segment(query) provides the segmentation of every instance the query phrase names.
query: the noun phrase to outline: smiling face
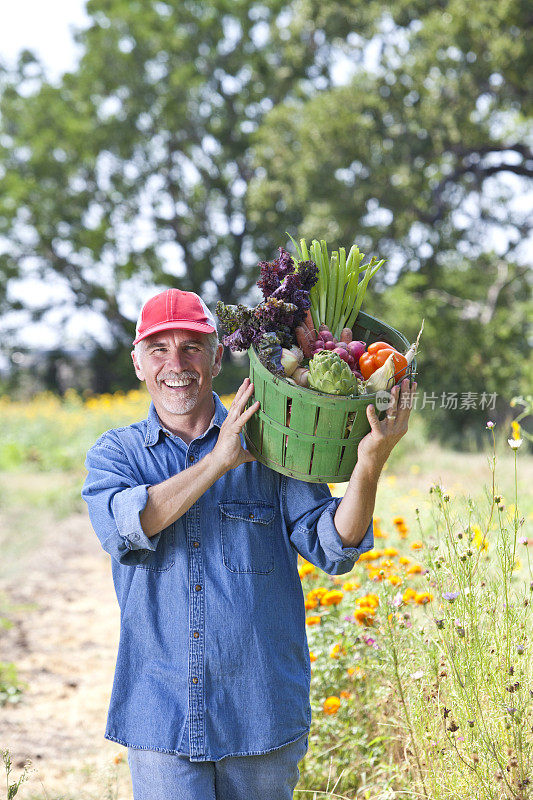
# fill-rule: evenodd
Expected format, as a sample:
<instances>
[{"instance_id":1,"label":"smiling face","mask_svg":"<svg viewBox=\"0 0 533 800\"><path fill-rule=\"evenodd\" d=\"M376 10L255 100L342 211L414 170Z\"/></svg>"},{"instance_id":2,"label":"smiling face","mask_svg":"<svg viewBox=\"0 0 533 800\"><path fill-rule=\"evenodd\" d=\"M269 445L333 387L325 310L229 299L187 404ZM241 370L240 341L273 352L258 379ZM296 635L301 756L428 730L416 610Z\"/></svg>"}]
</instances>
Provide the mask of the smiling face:
<instances>
[{"instance_id":1,"label":"smiling face","mask_svg":"<svg viewBox=\"0 0 533 800\"><path fill-rule=\"evenodd\" d=\"M213 360L213 352L207 335L195 331L179 330L168 330L156 334L141 341L136 349L131 353L137 377L145 382L161 422L170 430L178 433L185 429L192 430L206 421L206 427L213 414L212 379L220 372L223 347L219 343Z\"/></svg>"}]
</instances>

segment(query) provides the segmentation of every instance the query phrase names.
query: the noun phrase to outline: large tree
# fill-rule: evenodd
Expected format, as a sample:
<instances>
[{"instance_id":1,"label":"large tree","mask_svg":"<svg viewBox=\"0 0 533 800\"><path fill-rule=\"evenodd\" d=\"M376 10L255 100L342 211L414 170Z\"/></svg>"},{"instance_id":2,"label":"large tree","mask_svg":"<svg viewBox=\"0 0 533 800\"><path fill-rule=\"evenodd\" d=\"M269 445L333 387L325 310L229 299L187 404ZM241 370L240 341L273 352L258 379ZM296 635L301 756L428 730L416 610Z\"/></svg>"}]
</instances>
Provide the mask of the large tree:
<instances>
[{"instance_id":1,"label":"large tree","mask_svg":"<svg viewBox=\"0 0 533 800\"><path fill-rule=\"evenodd\" d=\"M24 53L15 72L0 74L0 287L0 312L19 307L16 278L33 277L43 281L43 298L29 309L36 319L50 309L58 327L75 307L102 315L120 348L131 338L134 313L145 285L173 285L200 291L208 301L239 299L256 280L254 265L284 241L285 233L325 237L333 244L349 243L354 236L366 251L379 252L389 260L377 281L392 283L403 273L417 272L417 297L436 301L439 314L454 308L459 319L511 299L526 287L519 249L528 230L526 208L515 201L523 189L515 183L531 177L531 96L526 92L531 69L531 12L523 0L490 0L467 11L458 0L427 2L357 2L205 0L91 0L86 7L92 24L78 38L83 52L78 68L55 85L48 82L31 53ZM469 280L469 265L488 280L486 289ZM476 284L474 303L468 292Z\"/></svg>"},{"instance_id":2,"label":"large tree","mask_svg":"<svg viewBox=\"0 0 533 800\"><path fill-rule=\"evenodd\" d=\"M57 325L76 308L100 313L108 323L113 340L127 341L131 336L133 311L141 289L147 285L177 286L201 292L209 302L219 298L228 301L245 292L257 276L250 271L257 261L256 235L262 226L245 218L245 196L254 173L249 140L266 112L290 99L309 97L319 85L330 85L328 69L330 46L318 45L319 32L300 1L289 5L283 0L172 0L90 0L86 8L92 24L77 37L83 53L78 68L54 85L47 81L37 60L28 52L23 53L15 72L1 72L0 131L0 269L4 291L0 298L0 312L17 306L16 291L5 292L8 280L35 278L59 289L32 306L33 318L39 318L53 307ZM273 254L279 242L269 242L264 254Z\"/></svg>"},{"instance_id":3,"label":"large tree","mask_svg":"<svg viewBox=\"0 0 533 800\"><path fill-rule=\"evenodd\" d=\"M531 181L533 177L532 62L531 35L533 18L529 5L518 0L488 1L468 10L456 0L428 3L395 1L384 12L382 3L366 3L353 27L359 35L373 41L371 70L359 66L341 85L325 90L311 99L282 103L267 115L254 137L255 163L260 168L248 191L248 216L254 222L261 219L266 239L280 238L285 230L350 246L354 238L366 253L388 258L374 282L379 293L365 301L365 307L414 337L423 316L426 322L421 359L421 386L438 394L453 392L498 393L500 417L512 395L527 389L529 348L527 314L530 309ZM443 430L444 421L455 418L454 428L457 435L487 412L455 414L445 409L430 415L434 430Z\"/></svg>"}]
</instances>

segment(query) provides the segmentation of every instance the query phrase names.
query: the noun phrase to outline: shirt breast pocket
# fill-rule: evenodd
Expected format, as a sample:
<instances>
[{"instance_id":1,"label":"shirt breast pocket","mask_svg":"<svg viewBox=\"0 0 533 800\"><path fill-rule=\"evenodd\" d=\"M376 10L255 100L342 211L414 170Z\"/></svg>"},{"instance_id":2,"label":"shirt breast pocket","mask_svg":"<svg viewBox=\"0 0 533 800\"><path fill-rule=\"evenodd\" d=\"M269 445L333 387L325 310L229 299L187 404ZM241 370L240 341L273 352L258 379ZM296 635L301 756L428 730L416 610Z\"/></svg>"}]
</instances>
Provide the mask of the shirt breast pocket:
<instances>
[{"instance_id":1,"label":"shirt breast pocket","mask_svg":"<svg viewBox=\"0 0 533 800\"><path fill-rule=\"evenodd\" d=\"M223 563L228 570L235 573L249 573L268 574L274 570L274 529L275 505L250 501L248 502L228 502L220 503L219 508L220 531Z\"/></svg>"}]
</instances>

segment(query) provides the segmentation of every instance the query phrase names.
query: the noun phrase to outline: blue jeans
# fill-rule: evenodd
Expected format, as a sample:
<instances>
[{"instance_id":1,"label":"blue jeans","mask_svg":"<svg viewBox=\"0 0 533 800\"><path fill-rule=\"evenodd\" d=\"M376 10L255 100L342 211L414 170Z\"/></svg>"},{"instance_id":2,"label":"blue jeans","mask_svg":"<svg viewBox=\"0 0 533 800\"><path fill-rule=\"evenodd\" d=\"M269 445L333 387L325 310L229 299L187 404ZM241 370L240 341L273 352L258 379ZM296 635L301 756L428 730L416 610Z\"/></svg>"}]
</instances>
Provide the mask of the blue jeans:
<instances>
[{"instance_id":1,"label":"blue jeans","mask_svg":"<svg viewBox=\"0 0 533 800\"><path fill-rule=\"evenodd\" d=\"M294 790L299 778L298 762L305 756L308 748L308 736L307 734L293 742L266 754L261 755L226 757L218 761L191 762L188 757L128 747L128 761L132 780L134 800L292 800Z\"/></svg>"}]
</instances>

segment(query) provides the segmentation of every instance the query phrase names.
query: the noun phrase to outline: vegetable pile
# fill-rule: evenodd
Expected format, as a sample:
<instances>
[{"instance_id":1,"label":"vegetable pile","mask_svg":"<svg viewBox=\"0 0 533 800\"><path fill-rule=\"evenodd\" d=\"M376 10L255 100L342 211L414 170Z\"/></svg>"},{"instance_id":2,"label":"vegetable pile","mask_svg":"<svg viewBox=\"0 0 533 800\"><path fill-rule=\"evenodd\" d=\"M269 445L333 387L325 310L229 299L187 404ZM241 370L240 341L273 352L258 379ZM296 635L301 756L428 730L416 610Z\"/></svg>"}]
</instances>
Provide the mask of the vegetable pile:
<instances>
[{"instance_id":1,"label":"vegetable pile","mask_svg":"<svg viewBox=\"0 0 533 800\"><path fill-rule=\"evenodd\" d=\"M296 249L296 259L280 246L278 259L270 262L259 262L260 277L257 283L263 294L263 301L251 309L242 304L228 305L218 302L216 308L223 332L222 343L235 352L253 347L259 359L270 372L294 384L327 394L351 396L372 394L380 390L388 390L405 376L416 353L423 326L415 342L404 355L387 342L376 342L367 346L365 342L353 340L352 330L369 282L384 263L373 258L363 266L364 256L354 244L347 257L344 247L328 255L326 242L314 240L308 250L305 240L301 239L299 247L290 236Z\"/></svg>"}]
</instances>

